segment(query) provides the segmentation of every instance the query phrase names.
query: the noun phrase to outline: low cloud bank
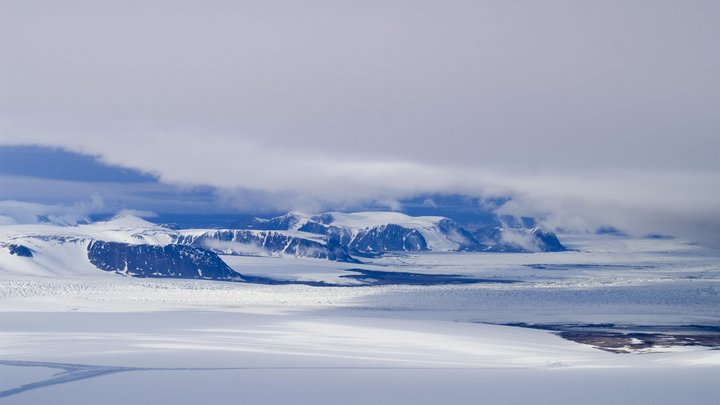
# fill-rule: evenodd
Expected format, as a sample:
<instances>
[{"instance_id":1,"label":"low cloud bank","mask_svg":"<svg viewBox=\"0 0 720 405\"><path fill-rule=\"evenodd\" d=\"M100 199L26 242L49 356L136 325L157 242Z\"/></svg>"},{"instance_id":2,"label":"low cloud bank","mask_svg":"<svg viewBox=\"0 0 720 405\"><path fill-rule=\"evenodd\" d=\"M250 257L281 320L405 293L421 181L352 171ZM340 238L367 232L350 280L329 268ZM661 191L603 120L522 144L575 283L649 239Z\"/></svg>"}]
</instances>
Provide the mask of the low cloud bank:
<instances>
[{"instance_id":1,"label":"low cloud bank","mask_svg":"<svg viewBox=\"0 0 720 405\"><path fill-rule=\"evenodd\" d=\"M488 169L484 168L442 167L416 162L345 159L342 155L325 156L307 151L301 153L263 146L238 143L223 148L203 147L204 142L188 141L159 149L137 148L130 143L85 142L82 146L64 145L68 149L95 155L104 162L153 173L165 183L181 187L210 186L214 188L214 203L232 210L257 213L296 210L315 212L327 210L355 210L373 206L396 210L402 208L400 201L416 195L438 193L480 196L485 198L510 196L510 200L497 210L500 214L541 218L544 226L554 229L591 232L602 226L612 226L633 234L661 233L690 238L708 244L719 245L720 223L720 173L711 171L655 170L575 170L571 172ZM102 204L96 201L52 210L50 206L4 202L1 207L24 219L44 210L55 216L70 211L82 213L100 209ZM37 144L62 145L41 140Z\"/></svg>"}]
</instances>

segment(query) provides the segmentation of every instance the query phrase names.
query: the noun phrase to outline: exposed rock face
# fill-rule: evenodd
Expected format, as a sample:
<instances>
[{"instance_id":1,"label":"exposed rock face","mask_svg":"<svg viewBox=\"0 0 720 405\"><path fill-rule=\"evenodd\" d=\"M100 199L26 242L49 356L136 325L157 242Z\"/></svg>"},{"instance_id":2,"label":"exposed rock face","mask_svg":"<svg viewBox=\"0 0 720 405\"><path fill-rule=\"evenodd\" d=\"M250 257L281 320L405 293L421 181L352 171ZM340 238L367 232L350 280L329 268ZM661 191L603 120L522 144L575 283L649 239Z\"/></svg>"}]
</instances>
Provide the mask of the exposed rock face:
<instances>
[{"instance_id":1,"label":"exposed rock face","mask_svg":"<svg viewBox=\"0 0 720 405\"><path fill-rule=\"evenodd\" d=\"M532 233L538 244L539 250L543 252L558 252L567 251L567 249L559 240L556 234L551 232L545 231L535 228Z\"/></svg>"},{"instance_id":2,"label":"exposed rock face","mask_svg":"<svg viewBox=\"0 0 720 405\"><path fill-rule=\"evenodd\" d=\"M341 245L334 240L315 240L303 237L286 233L271 231L237 230L213 230L200 233L180 234L175 236L175 244L192 246L198 248L211 250L218 253L231 254L253 254L287 255L326 259L344 262L357 263L358 261L351 256L346 247Z\"/></svg>"},{"instance_id":3,"label":"exposed rock face","mask_svg":"<svg viewBox=\"0 0 720 405\"><path fill-rule=\"evenodd\" d=\"M458 225L455 221L446 218L439 221L437 225L438 229L447 239L457 243L458 245L457 251L486 251L489 247L477 239L468 231Z\"/></svg>"},{"instance_id":4,"label":"exposed rock face","mask_svg":"<svg viewBox=\"0 0 720 405\"><path fill-rule=\"evenodd\" d=\"M516 253L539 252L559 252L567 250L554 233L537 228L529 229L505 229L501 227L486 227L472 232L475 239L486 245L485 251L493 252Z\"/></svg>"},{"instance_id":5,"label":"exposed rock face","mask_svg":"<svg viewBox=\"0 0 720 405\"><path fill-rule=\"evenodd\" d=\"M403 251L416 251L427 250L427 242L420 232L414 229L405 228L395 224L388 224L362 230L353 238L349 245L351 249L359 251L368 252Z\"/></svg>"},{"instance_id":6,"label":"exposed rock face","mask_svg":"<svg viewBox=\"0 0 720 405\"><path fill-rule=\"evenodd\" d=\"M349 228L330 225L325 225L322 220L322 215L312 218L297 230L327 236L331 242L349 248L352 253L364 252L366 253L392 251L419 251L428 249L426 241L422 234L417 230L394 224L381 225L355 231Z\"/></svg>"},{"instance_id":7,"label":"exposed rock face","mask_svg":"<svg viewBox=\"0 0 720 405\"><path fill-rule=\"evenodd\" d=\"M566 250L554 233L534 228L488 226L472 232L465 229L449 218L437 217L413 217L397 213L374 212L354 214L328 213L311 216L296 213L292 213L269 219L256 219L248 226L254 229L283 231L294 230L300 232L326 236L328 240L348 249L349 253L354 255L375 254L391 251L416 251L433 250L462 251L515 252L550 252ZM367 221L363 224L350 226L342 223L342 219L357 217Z\"/></svg>"},{"instance_id":8,"label":"exposed rock face","mask_svg":"<svg viewBox=\"0 0 720 405\"><path fill-rule=\"evenodd\" d=\"M124 243L99 241L92 241L88 246L87 252L90 262L101 270L109 271L136 277L145 277L194 278L224 280L242 280L242 276L234 271L213 252L193 247L174 244L161 246L142 244L136 245Z\"/></svg>"},{"instance_id":9,"label":"exposed rock face","mask_svg":"<svg viewBox=\"0 0 720 405\"><path fill-rule=\"evenodd\" d=\"M33 257L33 255L32 250L25 246L16 244L10 244L6 247L8 248L10 254L22 257Z\"/></svg>"}]
</instances>

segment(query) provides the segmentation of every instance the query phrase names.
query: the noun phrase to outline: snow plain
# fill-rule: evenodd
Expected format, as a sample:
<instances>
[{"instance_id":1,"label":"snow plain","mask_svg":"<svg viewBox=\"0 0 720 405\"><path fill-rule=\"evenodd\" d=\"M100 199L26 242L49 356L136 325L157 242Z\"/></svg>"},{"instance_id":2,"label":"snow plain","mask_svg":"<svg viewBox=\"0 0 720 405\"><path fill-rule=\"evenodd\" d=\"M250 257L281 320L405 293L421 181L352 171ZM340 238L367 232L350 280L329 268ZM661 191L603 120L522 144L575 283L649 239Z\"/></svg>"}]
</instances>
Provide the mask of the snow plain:
<instances>
[{"instance_id":1,"label":"snow plain","mask_svg":"<svg viewBox=\"0 0 720 405\"><path fill-rule=\"evenodd\" d=\"M699 347L666 348L655 353L616 354L566 340L548 331L498 325L502 323L607 323L641 325L720 325L720 253L675 239L634 239L605 236L563 236L563 241L576 251L543 254L437 253L386 256L361 266L313 259L223 256L240 273L289 280L345 282L347 287L314 287L303 285L265 285L205 281L136 279L69 267L63 274L43 273L40 266L27 271L3 261L0 274L0 403L17 404L188 404L205 403L234 404L303 403L320 404L439 404L585 403L590 404L715 404L720 396L720 351ZM354 268L436 274L458 274L517 282L422 286L355 286L344 276Z\"/></svg>"}]
</instances>

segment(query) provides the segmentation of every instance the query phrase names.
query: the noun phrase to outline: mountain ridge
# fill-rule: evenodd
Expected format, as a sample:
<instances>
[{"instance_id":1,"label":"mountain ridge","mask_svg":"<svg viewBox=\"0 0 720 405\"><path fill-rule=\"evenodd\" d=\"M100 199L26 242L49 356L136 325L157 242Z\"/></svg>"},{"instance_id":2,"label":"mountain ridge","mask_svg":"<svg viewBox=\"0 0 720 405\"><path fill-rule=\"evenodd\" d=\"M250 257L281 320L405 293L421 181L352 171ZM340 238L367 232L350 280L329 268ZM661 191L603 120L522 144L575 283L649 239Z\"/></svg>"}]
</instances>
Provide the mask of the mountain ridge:
<instances>
[{"instance_id":1,"label":"mountain ridge","mask_svg":"<svg viewBox=\"0 0 720 405\"><path fill-rule=\"evenodd\" d=\"M540 229L490 227L478 230L467 230L448 218L436 216L415 217L396 212L373 212L308 214L291 212L278 217L253 219L246 229L171 229L129 214L120 215L107 220L87 224L63 225L46 223L0 227L0 267L15 266L37 274L49 269L52 274L62 274L76 268L90 274L92 269L138 277L161 277L242 280L242 275L224 263L222 255L283 257L287 256L355 263L391 252L542 252L567 250L554 233Z\"/></svg>"}]
</instances>

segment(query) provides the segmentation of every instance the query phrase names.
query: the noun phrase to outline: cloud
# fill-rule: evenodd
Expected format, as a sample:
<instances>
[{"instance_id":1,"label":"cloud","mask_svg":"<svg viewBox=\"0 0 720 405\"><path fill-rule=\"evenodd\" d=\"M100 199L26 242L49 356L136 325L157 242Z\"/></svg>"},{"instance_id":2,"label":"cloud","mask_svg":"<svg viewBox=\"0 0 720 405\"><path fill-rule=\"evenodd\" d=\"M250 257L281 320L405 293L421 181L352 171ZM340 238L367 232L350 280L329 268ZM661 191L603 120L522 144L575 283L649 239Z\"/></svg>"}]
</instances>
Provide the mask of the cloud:
<instances>
[{"instance_id":1,"label":"cloud","mask_svg":"<svg viewBox=\"0 0 720 405\"><path fill-rule=\"evenodd\" d=\"M503 1L389 2L381 7L365 2L261 2L128 1L116 4L91 1L10 1L4 2L0 20L0 107L3 132L17 142L32 142L41 136L89 153L97 149L84 138L123 138L134 147L154 153L120 159L104 153L112 162L137 165L136 159L150 159L172 141L198 148L189 138L198 138L201 148L185 166L187 171L204 159L203 151L231 148L237 161L259 152L270 163L282 165L290 154L343 161L418 162L442 166L478 166L535 169L602 167L718 169L713 151L720 148L720 118L713 107L720 103L720 56L716 44L720 6L716 1L699 1L682 8L672 1L639 1L617 5L602 3L591 5L561 1L507 3ZM216 178L225 179L230 173L215 172ZM178 173L175 177L193 178L192 173ZM228 171L236 168L226 159Z\"/></svg>"},{"instance_id":2,"label":"cloud","mask_svg":"<svg viewBox=\"0 0 720 405\"><path fill-rule=\"evenodd\" d=\"M70 205L57 205L43 204L21 201L5 200L0 202L0 222L7 224L22 223L20 224L36 223L42 220L47 220L54 223L65 224L76 224L85 220L87 216L100 212L105 212L103 199L98 195L93 195L90 199L79 201Z\"/></svg>"},{"instance_id":3,"label":"cloud","mask_svg":"<svg viewBox=\"0 0 720 405\"><path fill-rule=\"evenodd\" d=\"M4 1L0 15L0 145L32 144L54 146L99 157L103 162L156 175L163 183L181 187L211 186L219 204L261 210L347 208L376 204L398 208L397 201L416 194L447 193L514 197L503 212L519 215L534 214L545 217L548 225L584 229L605 223L636 231L674 231L703 238L719 228L710 218L719 218L720 117L715 110L720 101L719 2L701 1L681 6L671 1L639 1L620 4L602 3L474 1L424 2L304 2L198 2L154 0L110 3L89 1L43 2Z\"/></svg>"},{"instance_id":4,"label":"cloud","mask_svg":"<svg viewBox=\"0 0 720 405\"><path fill-rule=\"evenodd\" d=\"M72 205L76 202L91 199L93 195L103 198L105 211L100 213L113 213L123 209L138 209L170 213L183 213L222 212L229 207L219 204L213 208L212 203L219 203L212 187L198 187L176 186L155 182L105 182L66 180L20 176L0 176L0 200L29 201L54 206ZM57 167L56 171L63 171L62 167Z\"/></svg>"},{"instance_id":5,"label":"cloud","mask_svg":"<svg viewBox=\"0 0 720 405\"><path fill-rule=\"evenodd\" d=\"M497 213L519 216L523 215L543 218L543 225L553 229L564 229L578 231L593 231L602 226L611 226L638 235L642 235L659 232L687 238L720 247L720 210L717 204L720 200L720 187L717 181L719 173L712 171L614 171L610 170L593 174L544 176L519 181L512 200L501 206Z\"/></svg>"},{"instance_id":6,"label":"cloud","mask_svg":"<svg viewBox=\"0 0 720 405\"><path fill-rule=\"evenodd\" d=\"M124 216L126 215L139 217L144 218L151 218L156 217L159 215L158 214L151 211L146 210L128 209L124 209L117 212L118 217L119 216Z\"/></svg>"}]
</instances>

